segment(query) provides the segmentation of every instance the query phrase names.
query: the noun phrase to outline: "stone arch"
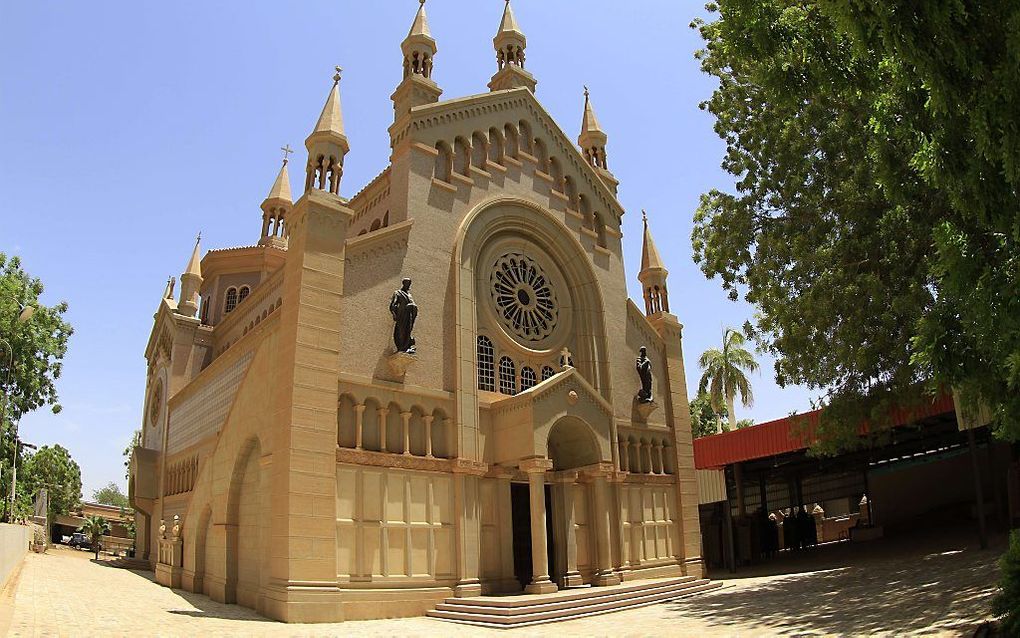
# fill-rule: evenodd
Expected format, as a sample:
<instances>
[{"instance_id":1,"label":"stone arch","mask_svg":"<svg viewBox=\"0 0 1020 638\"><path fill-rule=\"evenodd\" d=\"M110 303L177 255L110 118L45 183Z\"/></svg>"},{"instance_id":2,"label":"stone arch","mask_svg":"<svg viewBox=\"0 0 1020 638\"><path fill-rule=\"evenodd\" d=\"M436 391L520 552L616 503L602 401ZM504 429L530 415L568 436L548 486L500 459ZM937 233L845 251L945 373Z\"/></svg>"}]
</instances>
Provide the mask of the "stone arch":
<instances>
[{"instance_id":1,"label":"stone arch","mask_svg":"<svg viewBox=\"0 0 1020 638\"><path fill-rule=\"evenodd\" d=\"M505 152L506 156L513 158L517 158L519 149L518 144L518 136L517 131L511 123L507 123L504 127L504 138Z\"/></svg>"},{"instance_id":2,"label":"stone arch","mask_svg":"<svg viewBox=\"0 0 1020 638\"><path fill-rule=\"evenodd\" d=\"M339 397L338 404L338 445L342 447L353 448L356 446L356 411L355 407L357 403L354 397L348 393L344 393Z\"/></svg>"},{"instance_id":3,"label":"stone arch","mask_svg":"<svg viewBox=\"0 0 1020 638\"><path fill-rule=\"evenodd\" d=\"M546 443L547 456L553 463L553 470L567 470L594 464L601 460L600 448L597 436L590 426L579 418L567 416L558 420L549 431Z\"/></svg>"},{"instance_id":4,"label":"stone arch","mask_svg":"<svg viewBox=\"0 0 1020 638\"><path fill-rule=\"evenodd\" d=\"M489 142L488 147L488 162L495 164L503 164L504 142L502 133L496 128L492 126L488 133Z\"/></svg>"},{"instance_id":5,"label":"stone arch","mask_svg":"<svg viewBox=\"0 0 1020 638\"><path fill-rule=\"evenodd\" d=\"M444 458L453 458L452 447L452 433L450 430L448 422L448 416L444 410L440 408L435 408L432 413L433 420L432 425L432 450L433 456Z\"/></svg>"},{"instance_id":6,"label":"stone arch","mask_svg":"<svg viewBox=\"0 0 1020 638\"><path fill-rule=\"evenodd\" d=\"M195 559L193 591L197 593L209 594L210 584L207 577L208 567L215 559L209 541L212 524L212 508L208 503L201 512L195 530Z\"/></svg>"},{"instance_id":7,"label":"stone arch","mask_svg":"<svg viewBox=\"0 0 1020 638\"><path fill-rule=\"evenodd\" d=\"M398 453L402 452L403 446L403 420L401 415L404 410L398 403L391 401L388 405L388 412L386 416L385 439L385 451L392 453Z\"/></svg>"},{"instance_id":8,"label":"stone arch","mask_svg":"<svg viewBox=\"0 0 1020 638\"><path fill-rule=\"evenodd\" d=\"M454 144L454 170L458 173L466 176L470 175L470 146L466 140L462 137L456 137Z\"/></svg>"},{"instance_id":9,"label":"stone arch","mask_svg":"<svg viewBox=\"0 0 1020 638\"><path fill-rule=\"evenodd\" d=\"M518 137L520 150L531 155L533 149L532 140L532 130L530 124L525 120L521 120L519 123L519 135Z\"/></svg>"},{"instance_id":10,"label":"stone arch","mask_svg":"<svg viewBox=\"0 0 1020 638\"><path fill-rule=\"evenodd\" d=\"M583 247L575 234L543 207L522 198L504 197L483 202L465 216L459 228L454 250L456 301L455 315L469 319L456 333L457 375L464 375L463 366L470 366L470 377L475 377L476 339L478 332L478 318L476 312L463 312L460 304L475 304L477 294L478 260L491 242L501 241L508 236L520 239L523 228L527 238L556 262L570 283L574 334L584 336L577 341L573 355L575 368L602 397L610 397L611 379L606 355L608 351L603 312L604 305L601 285ZM478 412L478 392L476 384L472 384L457 395L456 422L461 423L475 422ZM462 449L464 442L458 439L458 455L473 455L474 450Z\"/></svg>"},{"instance_id":11,"label":"stone arch","mask_svg":"<svg viewBox=\"0 0 1020 638\"><path fill-rule=\"evenodd\" d=\"M235 603L257 609L262 578L261 570L268 545L269 503L268 477L261 467L262 446L257 436L252 436L240 447L232 469L227 496L226 519L226 576L224 590L225 603Z\"/></svg>"},{"instance_id":12,"label":"stone arch","mask_svg":"<svg viewBox=\"0 0 1020 638\"><path fill-rule=\"evenodd\" d=\"M381 450L380 439L380 403L374 398L371 397L364 400L365 410L363 416L363 448L367 450L377 451Z\"/></svg>"}]
</instances>

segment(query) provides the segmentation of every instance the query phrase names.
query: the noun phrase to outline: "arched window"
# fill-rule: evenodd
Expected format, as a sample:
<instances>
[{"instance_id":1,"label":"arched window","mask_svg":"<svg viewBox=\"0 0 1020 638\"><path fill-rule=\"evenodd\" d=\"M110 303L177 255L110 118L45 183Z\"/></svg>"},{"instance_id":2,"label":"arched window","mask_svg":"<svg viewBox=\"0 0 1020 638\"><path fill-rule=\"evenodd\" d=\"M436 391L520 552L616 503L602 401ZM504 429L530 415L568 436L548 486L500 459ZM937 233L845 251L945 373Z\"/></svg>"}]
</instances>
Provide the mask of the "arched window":
<instances>
[{"instance_id":1,"label":"arched window","mask_svg":"<svg viewBox=\"0 0 1020 638\"><path fill-rule=\"evenodd\" d=\"M548 163L548 158L544 143L541 139L536 138L533 145L534 149L534 153L537 160L537 169L545 174L549 170Z\"/></svg>"},{"instance_id":2,"label":"arched window","mask_svg":"<svg viewBox=\"0 0 1020 638\"><path fill-rule=\"evenodd\" d=\"M242 302L249 296L250 292L250 287L246 286L242 286L238 293L238 303Z\"/></svg>"},{"instance_id":3,"label":"arched window","mask_svg":"<svg viewBox=\"0 0 1020 638\"><path fill-rule=\"evenodd\" d=\"M594 225L594 221L592 217L591 208L588 198L583 194L578 195L578 210L582 217L582 222L585 227L592 228Z\"/></svg>"},{"instance_id":4,"label":"arched window","mask_svg":"<svg viewBox=\"0 0 1020 638\"><path fill-rule=\"evenodd\" d=\"M504 128L505 148L504 150L506 155L510 157L517 158L518 156L518 149L517 132L511 124L507 123Z\"/></svg>"},{"instance_id":5,"label":"arched window","mask_svg":"<svg viewBox=\"0 0 1020 638\"><path fill-rule=\"evenodd\" d=\"M472 136L472 164L481 170L485 170L487 159L488 147L488 143L484 135L480 132L476 131Z\"/></svg>"},{"instance_id":6,"label":"arched window","mask_svg":"<svg viewBox=\"0 0 1020 638\"><path fill-rule=\"evenodd\" d=\"M597 237L597 245L604 248L607 246L606 231L605 224L600 213L596 212L594 216L595 229Z\"/></svg>"},{"instance_id":7,"label":"arched window","mask_svg":"<svg viewBox=\"0 0 1020 638\"><path fill-rule=\"evenodd\" d=\"M435 145L438 152L435 161L434 173L436 178L446 182L450 181L453 168L453 154L448 144L444 141L440 141Z\"/></svg>"},{"instance_id":8,"label":"arched window","mask_svg":"<svg viewBox=\"0 0 1020 638\"><path fill-rule=\"evenodd\" d=\"M543 381L547 380L555 375L555 371L552 367L548 366L543 366L541 370L541 380Z\"/></svg>"},{"instance_id":9,"label":"arched window","mask_svg":"<svg viewBox=\"0 0 1020 638\"><path fill-rule=\"evenodd\" d=\"M535 386L537 382L537 377L535 371L530 367L526 366L521 369L521 392L525 391Z\"/></svg>"},{"instance_id":10,"label":"arched window","mask_svg":"<svg viewBox=\"0 0 1020 638\"><path fill-rule=\"evenodd\" d=\"M477 339L477 357L478 389L485 391L495 391L494 356L494 349L491 341L488 337L480 335Z\"/></svg>"},{"instance_id":11,"label":"arched window","mask_svg":"<svg viewBox=\"0 0 1020 638\"><path fill-rule=\"evenodd\" d=\"M463 138L459 137L455 139L454 152L454 165L456 172L465 176L470 175L470 151L467 143Z\"/></svg>"},{"instance_id":12,"label":"arched window","mask_svg":"<svg viewBox=\"0 0 1020 638\"><path fill-rule=\"evenodd\" d=\"M497 164L502 163L503 155L503 143L501 133L495 128L490 128L488 137L489 137L488 159L490 163Z\"/></svg>"},{"instance_id":13,"label":"arched window","mask_svg":"<svg viewBox=\"0 0 1020 638\"><path fill-rule=\"evenodd\" d=\"M564 193L568 199L570 207L577 206L577 189L572 177L566 176L564 179Z\"/></svg>"},{"instance_id":14,"label":"arched window","mask_svg":"<svg viewBox=\"0 0 1020 638\"><path fill-rule=\"evenodd\" d=\"M380 229L381 225L381 221L379 219L375 219L370 226L370 232L373 232Z\"/></svg>"},{"instance_id":15,"label":"arched window","mask_svg":"<svg viewBox=\"0 0 1020 638\"><path fill-rule=\"evenodd\" d=\"M523 120L519 122L519 133L518 137L520 150L531 155L533 146L532 143L532 137L530 124L526 121Z\"/></svg>"},{"instance_id":16,"label":"arched window","mask_svg":"<svg viewBox=\"0 0 1020 638\"><path fill-rule=\"evenodd\" d=\"M554 157L551 157L548 162L549 166L549 174L553 180L553 189L562 192L563 190L563 173L558 158Z\"/></svg>"},{"instance_id":17,"label":"arched window","mask_svg":"<svg viewBox=\"0 0 1020 638\"><path fill-rule=\"evenodd\" d=\"M238 292L236 288L232 287L226 291L224 309L225 314L233 311L238 302Z\"/></svg>"},{"instance_id":18,"label":"arched window","mask_svg":"<svg viewBox=\"0 0 1020 638\"><path fill-rule=\"evenodd\" d=\"M517 392L517 387L515 365L513 361L507 356L502 356L499 361L499 389L500 393L508 395L515 395Z\"/></svg>"}]
</instances>

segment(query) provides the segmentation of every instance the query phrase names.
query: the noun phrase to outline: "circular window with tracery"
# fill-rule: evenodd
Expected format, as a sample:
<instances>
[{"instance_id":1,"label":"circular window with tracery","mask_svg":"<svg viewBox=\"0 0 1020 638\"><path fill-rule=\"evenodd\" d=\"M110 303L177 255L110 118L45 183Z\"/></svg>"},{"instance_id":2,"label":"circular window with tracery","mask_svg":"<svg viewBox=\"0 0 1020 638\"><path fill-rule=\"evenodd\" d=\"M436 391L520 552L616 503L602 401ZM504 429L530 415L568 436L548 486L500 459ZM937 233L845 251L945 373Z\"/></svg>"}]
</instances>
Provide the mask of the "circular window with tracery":
<instances>
[{"instance_id":1,"label":"circular window with tracery","mask_svg":"<svg viewBox=\"0 0 1020 638\"><path fill-rule=\"evenodd\" d=\"M525 341L535 342L543 340L554 331L558 318L558 306L555 293L547 276L539 264L521 253L506 253L497 260L490 276L490 291L500 319L509 330Z\"/></svg>"}]
</instances>

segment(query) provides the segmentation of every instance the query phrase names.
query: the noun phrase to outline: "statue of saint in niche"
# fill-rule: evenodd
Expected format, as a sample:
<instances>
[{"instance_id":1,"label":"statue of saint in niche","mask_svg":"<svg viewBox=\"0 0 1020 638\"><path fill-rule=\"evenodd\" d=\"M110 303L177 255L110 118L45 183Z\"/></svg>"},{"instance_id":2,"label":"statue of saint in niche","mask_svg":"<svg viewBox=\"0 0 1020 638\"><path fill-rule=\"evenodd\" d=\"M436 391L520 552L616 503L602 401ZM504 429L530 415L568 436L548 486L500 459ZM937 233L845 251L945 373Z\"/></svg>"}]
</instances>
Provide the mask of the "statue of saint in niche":
<instances>
[{"instance_id":1,"label":"statue of saint in niche","mask_svg":"<svg viewBox=\"0 0 1020 638\"><path fill-rule=\"evenodd\" d=\"M415 354L415 341L411 334L417 317L418 309L410 293L411 279L406 277L402 281L402 287L394 292L389 307L393 319L395 323L393 337L396 353Z\"/></svg>"},{"instance_id":2,"label":"statue of saint in niche","mask_svg":"<svg viewBox=\"0 0 1020 638\"><path fill-rule=\"evenodd\" d=\"M645 346L639 348L639 355L636 361L636 369L641 381L641 387L637 395L638 403L653 403L651 361L647 356L647 350Z\"/></svg>"}]
</instances>

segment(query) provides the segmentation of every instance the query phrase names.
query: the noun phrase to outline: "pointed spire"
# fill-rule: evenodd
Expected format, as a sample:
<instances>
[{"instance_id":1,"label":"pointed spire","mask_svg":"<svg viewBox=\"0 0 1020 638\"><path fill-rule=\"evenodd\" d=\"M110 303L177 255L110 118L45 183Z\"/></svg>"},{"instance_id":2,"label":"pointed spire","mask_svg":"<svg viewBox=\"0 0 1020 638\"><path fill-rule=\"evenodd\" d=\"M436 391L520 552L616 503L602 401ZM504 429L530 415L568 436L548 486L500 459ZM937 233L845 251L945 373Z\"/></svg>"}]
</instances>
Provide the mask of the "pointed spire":
<instances>
[{"instance_id":1,"label":"pointed spire","mask_svg":"<svg viewBox=\"0 0 1020 638\"><path fill-rule=\"evenodd\" d=\"M656 247L648 224L646 212L642 209L643 231L643 244L642 253L641 270L659 269L666 270L663 265L661 258Z\"/></svg>"},{"instance_id":2,"label":"pointed spire","mask_svg":"<svg viewBox=\"0 0 1020 638\"><path fill-rule=\"evenodd\" d=\"M342 70L340 66L335 67L336 72L333 78L333 85L323 109L312 133L334 133L344 136L344 129L339 91L338 87Z\"/></svg>"},{"instance_id":3,"label":"pointed spire","mask_svg":"<svg viewBox=\"0 0 1020 638\"><path fill-rule=\"evenodd\" d=\"M196 238L195 246L193 252L184 274L189 274L201 276L201 256L200 247L201 233L199 232Z\"/></svg>"},{"instance_id":4,"label":"pointed spire","mask_svg":"<svg viewBox=\"0 0 1020 638\"><path fill-rule=\"evenodd\" d=\"M505 6L499 28L493 40L498 66L497 72L493 76L488 86L493 91L525 87L534 92L537 83L534 77L528 72L524 70L525 62L525 52L527 40L515 17L509 0L506 0Z\"/></svg>"},{"instance_id":5,"label":"pointed spire","mask_svg":"<svg viewBox=\"0 0 1020 638\"><path fill-rule=\"evenodd\" d=\"M419 0L420 5L408 34L408 38L416 36L422 36L431 38L431 35L425 10L425 0Z\"/></svg>"},{"instance_id":6,"label":"pointed spire","mask_svg":"<svg viewBox=\"0 0 1020 638\"><path fill-rule=\"evenodd\" d=\"M284 158L278 175L267 197L262 203L261 208L263 212L261 236L258 245L270 245L286 249L287 241L286 216L292 208L293 203L291 193L288 169L288 155L293 152L287 144L280 149L284 152Z\"/></svg>"},{"instance_id":7,"label":"pointed spire","mask_svg":"<svg viewBox=\"0 0 1020 638\"><path fill-rule=\"evenodd\" d=\"M350 147L344 130L339 89L342 68L336 65L333 84L321 114L311 134L306 139L305 144L308 151L308 162L306 169L305 191L313 189L325 190L335 195L339 195L339 190L344 158Z\"/></svg>"},{"instance_id":8,"label":"pointed spire","mask_svg":"<svg viewBox=\"0 0 1020 638\"><path fill-rule=\"evenodd\" d=\"M585 84L584 89L584 96L585 100L581 132L581 136L592 133L601 133L605 135L597 118L593 109L590 99L590 93L588 88Z\"/></svg>"},{"instance_id":9,"label":"pointed spire","mask_svg":"<svg viewBox=\"0 0 1020 638\"><path fill-rule=\"evenodd\" d=\"M288 159L284 158L281 168L271 189L266 199L269 200L283 200L293 204L288 168L287 170Z\"/></svg>"},{"instance_id":10,"label":"pointed spire","mask_svg":"<svg viewBox=\"0 0 1020 638\"><path fill-rule=\"evenodd\" d=\"M201 273L201 250L200 246L201 232L197 235L194 249L185 271L181 276L181 295L176 312L187 317L193 317L197 314L199 301L199 292L203 279Z\"/></svg>"},{"instance_id":11,"label":"pointed spire","mask_svg":"<svg viewBox=\"0 0 1020 638\"><path fill-rule=\"evenodd\" d=\"M594 168L608 171L606 159L606 146L608 137L598 121L591 103L589 89L585 85L584 90L584 104L581 129L578 139L578 143L586 159Z\"/></svg>"},{"instance_id":12,"label":"pointed spire","mask_svg":"<svg viewBox=\"0 0 1020 638\"><path fill-rule=\"evenodd\" d=\"M669 311L667 283L668 270L664 266L649 229L646 212L642 209L643 233L643 241L641 267L638 278L642 285L646 311L646 315L650 315Z\"/></svg>"},{"instance_id":13,"label":"pointed spire","mask_svg":"<svg viewBox=\"0 0 1020 638\"><path fill-rule=\"evenodd\" d=\"M519 25L514 14L509 0L505 0L505 7L497 35L510 34L518 35L521 38L525 38L524 34Z\"/></svg>"}]
</instances>

